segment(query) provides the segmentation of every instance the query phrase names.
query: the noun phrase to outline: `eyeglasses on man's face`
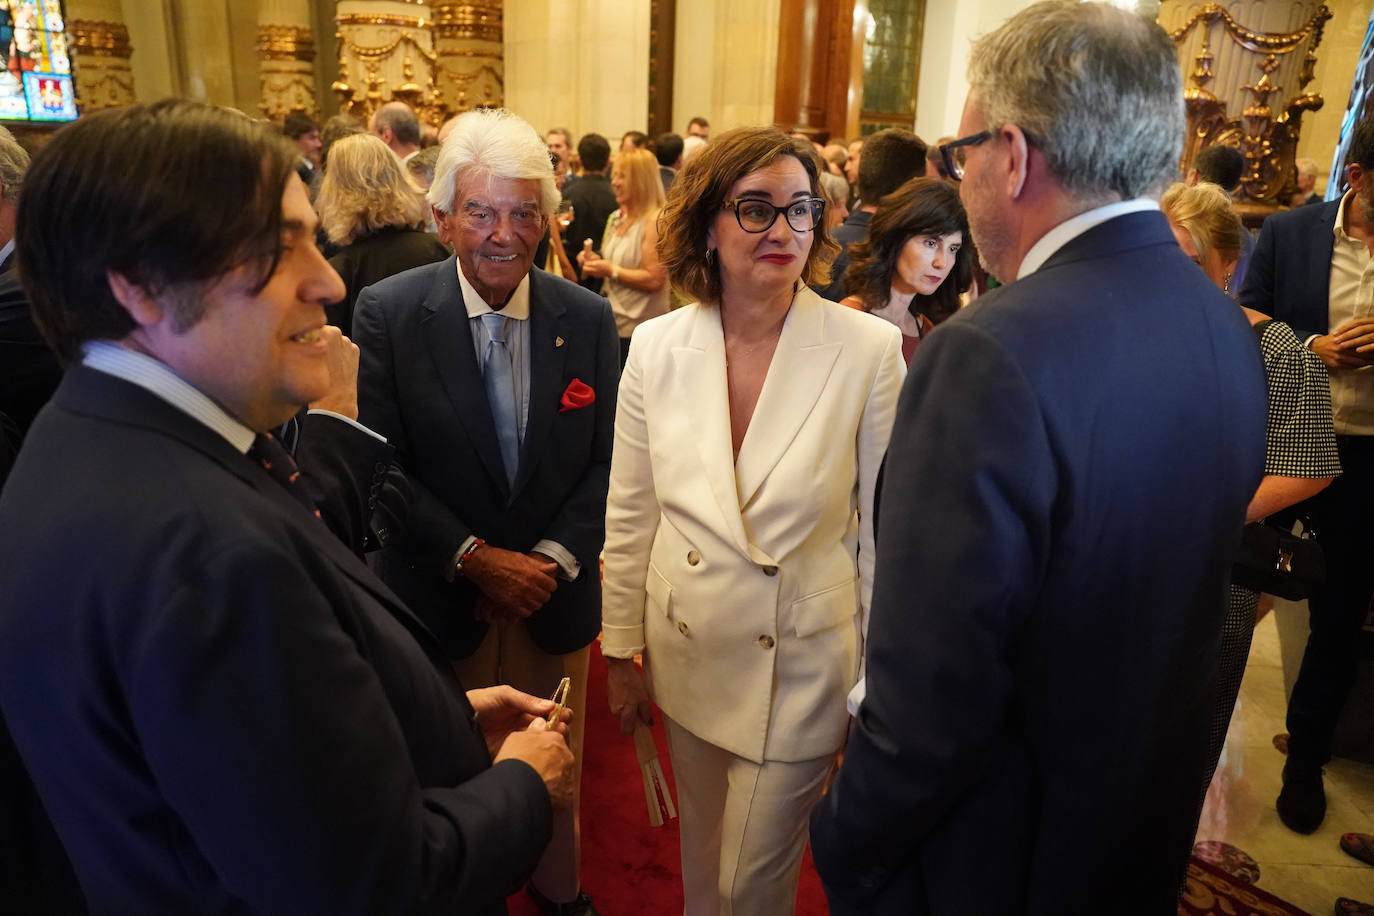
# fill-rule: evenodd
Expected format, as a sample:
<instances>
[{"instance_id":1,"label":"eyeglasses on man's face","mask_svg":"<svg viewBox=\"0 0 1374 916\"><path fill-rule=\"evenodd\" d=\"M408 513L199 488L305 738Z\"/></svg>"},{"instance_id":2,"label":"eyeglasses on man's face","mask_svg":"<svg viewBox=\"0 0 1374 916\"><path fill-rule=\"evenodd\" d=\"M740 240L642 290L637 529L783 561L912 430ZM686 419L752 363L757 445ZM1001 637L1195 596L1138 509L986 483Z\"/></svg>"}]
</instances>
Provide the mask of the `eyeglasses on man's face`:
<instances>
[{"instance_id":1,"label":"eyeglasses on man's face","mask_svg":"<svg viewBox=\"0 0 1374 916\"><path fill-rule=\"evenodd\" d=\"M964 147L979 145L992 137L992 131L984 130L972 135L952 141L938 147L946 173L956 181L961 181L964 176Z\"/></svg>"},{"instance_id":2,"label":"eyeglasses on man's face","mask_svg":"<svg viewBox=\"0 0 1374 916\"><path fill-rule=\"evenodd\" d=\"M792 201L784 206L776 206L765 200L750 198L740 198L724 202L722 209L733 210L740 228L748 233L764 233L773 226L779 214L783 215L789 227L796 232L812 232L822 220L825 208L825 200L812 197Z\"/></svg>"}]
</instances>

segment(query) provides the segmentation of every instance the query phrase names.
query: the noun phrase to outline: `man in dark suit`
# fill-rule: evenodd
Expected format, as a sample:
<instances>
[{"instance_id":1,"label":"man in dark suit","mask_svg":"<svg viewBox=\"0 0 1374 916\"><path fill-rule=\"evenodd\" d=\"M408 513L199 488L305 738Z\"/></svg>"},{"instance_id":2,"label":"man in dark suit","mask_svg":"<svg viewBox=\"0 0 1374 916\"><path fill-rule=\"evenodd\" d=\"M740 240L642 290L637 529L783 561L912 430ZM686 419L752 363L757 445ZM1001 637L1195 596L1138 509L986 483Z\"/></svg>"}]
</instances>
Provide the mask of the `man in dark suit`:
<instances>
[{"instance_id":1,"label":"man in dark suit","mask_svg":"<svg viewBox=\"0 0 1374 916\"><path fill-rule=\"evenodd\" d=\"M877 132L864 140L857 175L860 204L831 235L843 246L832 267L830 285L816 291L824 297L838 302L846 296L844 273L850 262L849 251L852 246L867 239L870 221L882 198L896 190L908 180L926 174L927 150L925 143L911 131L892 128Z\"/></svg>"},{"instance_id":2,"label":"man in dark suit","mask_svg":"<svg viewBox=\"0 0 1374 916\"><path fill-rule=\"evenodd\" d=\"M8 130L0 127L0 413L12 423L10 448L17 450L20 440L39 410L52 394L61 378L61 370L52 352L42 340L32 320L27 299L20 284L14 258L14 229L19 195L29 163L28 153L18 144ZM4 469L0 467L0 484L4 478Z\"/></svg>"},{"instance_id":3,"label":"man in dark suit","mask_svg":"<svg viewBox=\"0 0 1374 916\"><path fill-rule=\"evenodd\" d=\"M1358 670L1359 635L1374 591L1374 379L1374 299L1365 280L1374 255L1374 117L1356 124L1345 165L1350 190L1339 200L1275 214L1264 222L1241 298L1243 304L1288 323L1328 367L1337 442L1343 473L1326 489L1303 504L1322 545L1327 565L1327 582L1309 598L1310 634L1288 707L1289 750L1276 807L1283 822L1298 833L1312 833L1326 814L1321 768L1329 761L1335 725Z\"/></svg>"},{"instance_id":4,"label":"man in dark suit","mask_svg":"<svg viewBox=\"0 0 1374 916\"><path fill-rule=\"evenodd\" d=\"M551 835L552 807L571 802L570 752L543 720L553 704L509 690L464 692L434 635L322 523L291 460L267 431L334 390L338 332L326 332L323 308L343 287L313 244L315 221L289 145L268 127L212 106L171 100L92 115L54 136L30 169L18 219L18 250L40 329L70 370L33 427L0 503L0 520L12 536L0 555L0 707L94 912L500 913ZM359 467L384 465L390 447L346 416L329 417Z\"/></svg>"},{"instance_id":5,"label":"man in dark suit","mask_svg":"<svg viewBox=\"0 0 1374 916\"><path fill-rule=\"evenodd\" d=\"M607 175L610 158L609 142L601 135L593 133L585 135L579 140L577 149L583 172L579 180L565 188L562 200L573 205L573 218L563 235L564 247L582 286L595 293L600 293L603 281L600 277L582 277L576 256L590 238L593 250L600 250L608 217L619 208Z\"/></svg>"},{"instance_id":6,"label":"man in dark suit","mask_svg":"<svg viewBox=\"0 0 1374 916\"><path fill-rule=\"evenodd\" d=\"M659 164L660 176L665 192L670 189L682 165L683 143L682 137L674 133L668 132L659 135L654 142L654 152Z\"/></svg>"},{"instance_id":7,"label":"man in dark suit","mask_svg":"<svg viewBox=\"0 0 1374 916\"><path fill-rule=\"evenodd\" d=\"M545 145L533 127L507 111L485 110L462 115L444 145L429 194L442 240L453 245L456 257L397 275L362 291L354 324L362 354L359 392L362 420L393 442L414 489L405 542L381 552L380 574L433 628L470 685L506 683L536 695L548 695L568 676L576 709L586 689L588 647L600 629L601 594L598 559L602 549L619 359L615 322L605 299L532 267L536 246L560 200ZM530 883L531 896L549 912L594 914L579 881L576 808L555 822L555 838ZM571 746L579 762L581 730L574 721Z\"/></svg>"},{"instance_id":8,"label":"man in dark suit","mask_svg":"<svg viewBox=\"0 0 1374 916\"><path fill-rule=\"evenodd\" d=\"M811 848L834 913L923 914L1009 913L1039 915L1086 912L1108 898L1115 914L1173 913L1193 837L1226 584L1248 503L1262 476L1266 398L1258 345L1242 314L1179 250L1151 194L1173 174L1185 123L1173 44L1156 24L1105 4L1050 3L1029 7L975 44L960 134L968 156L960 192L987 269L1007 283L938 327L916 354L898 406L879 503L875 581L867 643L866 688L839 773L812 817Z\"/></svg>"},{"instance_id":9,"label":"man in dark suit","mask_svg":"<svg viewBox=\"0 0 1374 916\"><path fill-rule=\"evenodd\" d=\"M282 128L283 135L296 146L301 156L296 165L297 175L308 188L312 202L317 192L321 178L320 165L322 142L319 124L310 116L301 110L290 113L284 118Z\"/></svg>"}]
</instances>

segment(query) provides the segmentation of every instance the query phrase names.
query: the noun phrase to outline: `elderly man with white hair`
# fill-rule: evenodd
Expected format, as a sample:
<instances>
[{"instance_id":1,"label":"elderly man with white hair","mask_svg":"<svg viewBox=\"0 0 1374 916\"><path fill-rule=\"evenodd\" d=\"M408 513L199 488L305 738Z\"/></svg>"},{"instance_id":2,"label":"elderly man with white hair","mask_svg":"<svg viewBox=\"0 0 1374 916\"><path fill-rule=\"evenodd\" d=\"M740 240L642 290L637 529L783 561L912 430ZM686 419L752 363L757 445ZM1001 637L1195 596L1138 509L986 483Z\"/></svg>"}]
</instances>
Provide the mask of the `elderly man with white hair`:
<instances>
[{"instance_id":1,"label":"elderly man with white hair","mask_svg":"<svg viewBox=\"0 0 1374 916\"><path fill-rule=\"evenodd\" d=\"M535 251L560 200L545 142L533 126L506 110L483 110L462 114L445 140L428 194L441 240L454 246L455 257L389 278L360 292L353 324L360 351L359 419L394 443L414 491L405 540L380 555L379 574L434 629L469 687L506 683L537 695L551 695L565 676L572 681L568 704L580 714L572 720L570 741L579 769L589 646L600 629L601 588L598 559L602 547L619 363L618 337L612 312L602 297L534 268ZM594 914L590 899L580 889L575 802L571 811L555 815L554 838L529 883L530 896L548 913Z\"/></svg>"}]
</instances>

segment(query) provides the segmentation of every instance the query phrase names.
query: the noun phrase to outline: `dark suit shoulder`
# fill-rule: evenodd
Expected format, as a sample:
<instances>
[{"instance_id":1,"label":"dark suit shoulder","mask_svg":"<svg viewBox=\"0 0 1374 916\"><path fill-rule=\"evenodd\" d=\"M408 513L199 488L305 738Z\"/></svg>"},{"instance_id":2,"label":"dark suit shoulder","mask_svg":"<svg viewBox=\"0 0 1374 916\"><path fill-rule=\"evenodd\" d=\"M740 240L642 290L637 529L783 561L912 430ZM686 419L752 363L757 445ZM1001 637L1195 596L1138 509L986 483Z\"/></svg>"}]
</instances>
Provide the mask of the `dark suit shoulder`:
<instances>
[{"instance_id":1,"label":"dark suit shoulder","mask_svg":"<svg viewBox=\"0 0 1374 916\"><path fill-rule=\"evenodd\" d=\"M1261 231L1268 229L1273 232L1292 233L1303 233L1315 231L1322 226L1329 233L1334 225L1341 203L1339 199L1318 205L1302 206L1271 214L1264 220Z\"/></svg>"},{"instance_id":2,"label":"dark suit shoulder","mask_svg":"<svg viewBox=\"0 0 1374 916\"><path fill-rule=\"evenodd\" d=\"M456 257L451 256L445 260L423 265L406 270L376 282L360 292L358 304L359 310L366 308L375 309L394 314L416 310L433 294L451 297L461 302L457 272Z\"/></svg>"},{"instance_id":3,"label":"dark suit shoulder","mask_svg":"<svg viewBox=\"0 0 1374 916\"><path fill-rule=\"evenodd\" d=\"M600 319L604 313L609 312L609 303L604 297L570 281L536 268L531 271L531 300L540 299L556 300L564 306L575 316L596 319Z\"/></svg>"}]
</instances>

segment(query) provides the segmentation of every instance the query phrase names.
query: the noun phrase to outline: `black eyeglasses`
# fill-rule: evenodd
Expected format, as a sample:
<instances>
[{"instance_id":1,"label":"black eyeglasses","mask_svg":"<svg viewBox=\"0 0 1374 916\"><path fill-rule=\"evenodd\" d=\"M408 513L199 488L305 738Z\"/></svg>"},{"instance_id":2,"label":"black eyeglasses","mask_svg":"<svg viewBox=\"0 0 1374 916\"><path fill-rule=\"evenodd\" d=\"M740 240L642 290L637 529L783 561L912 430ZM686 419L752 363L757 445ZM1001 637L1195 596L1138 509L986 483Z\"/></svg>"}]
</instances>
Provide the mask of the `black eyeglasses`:
<instances>
[{"instance_id":1,"label":"black eyeglasses","mask_svg":"<svg viewBox=\"0 0 1374 916\"><path fill-rule=\"evenodd\" d=\"M812 231L821 222L825 208L825 200L813 197L793 201L783 207L776 206L765 200L753 199L736 199L724 202L722 209L733 210L740 228L749 233L764 233L773 226L779 214L783 214L789 227L797 232Z\"/></svg>"},{"instance_id":2,"label":"black eyeglasses","mask_svg":"<svg viewBox=\"0 0 1374 916\"><path fill-rule=\"evenodd\" d=\"M961 181L964 176L964 155L962 151L963 147L979 145L992 137L993 133L987 129L978 133L940 145L939 150L945 170L948 176L956 181Z\"/></svg>"}]
</instances>

